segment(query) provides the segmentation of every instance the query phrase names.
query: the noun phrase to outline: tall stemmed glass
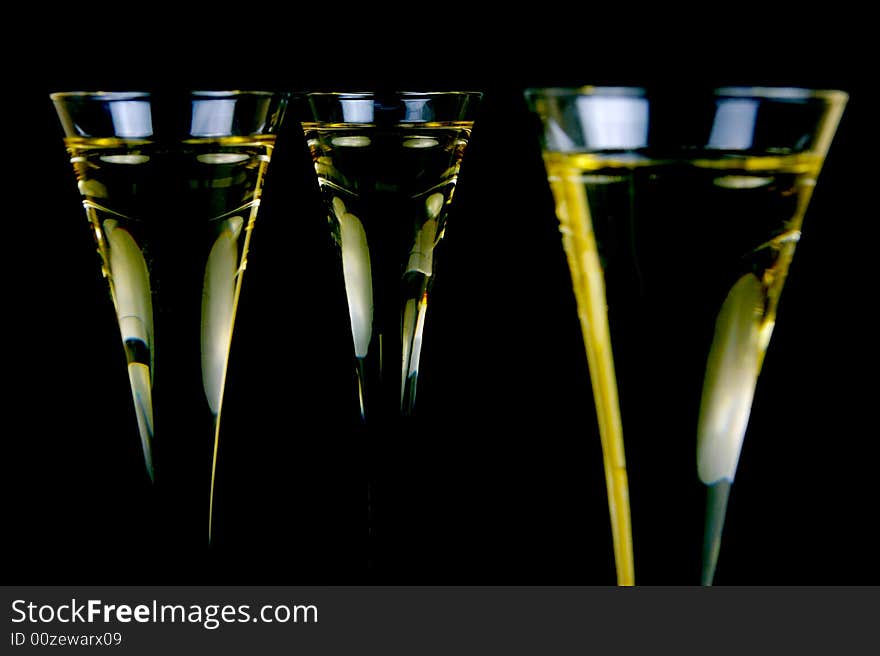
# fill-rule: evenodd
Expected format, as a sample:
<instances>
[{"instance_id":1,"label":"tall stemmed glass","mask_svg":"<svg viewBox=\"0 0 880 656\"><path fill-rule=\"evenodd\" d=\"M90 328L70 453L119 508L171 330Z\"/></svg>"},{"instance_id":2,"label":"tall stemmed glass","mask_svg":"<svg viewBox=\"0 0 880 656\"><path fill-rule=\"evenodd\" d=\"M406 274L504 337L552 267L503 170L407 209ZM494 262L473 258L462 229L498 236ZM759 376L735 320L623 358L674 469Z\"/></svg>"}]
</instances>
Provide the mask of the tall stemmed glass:
<instances>
[{"instance_id":1,"label":"tall stemmed glass","mask_svg":"<svg viewBox=\"0 0 880 656\"><path fill-rule=\"evenodd\" d=\"M710 585L714 577L728 497L736 470L759 373L774 326L779 298L801 229L803 217L848 96L844 92L777 88L723 88L708 92L587 87L527 90L526 99L541 123L541 143L572 278L588 358L604 456L618 583L634 583L627 474L623 445L623 426L640 467L632 488L642 487L638 498L658 502L670 477L683 476L681 446L696 429L698 478L708 490L703 547L702 583ZM673 505L637 508L637 512L676 515ZM672 465L661 472L655 463L672 460Z\"/></svg>"},{"instance_id":2,"label":"tall stemmed glass","mask_svg":"<svg viewBox=\"0 0 880 656\"><path fill-rule=\"evenodd\" d=\"M376 435L396 417L410 415L414 408L428 298L435 277L437 251L445 233L447 216L481 95L474 92L397 92L389 93L310 93L303 96L300 117L325 204L331 234L339 248L352 334L360 414L367 426L380 427Z\"/></svg>"},{"instance_id":3,"label":"tall stemmed glass","mask_svg":"<svg viewBox=\"0 0 880 656\"><path fill-rule=\"evenodd\" d=\"M266 91L199 91L161 94L142 92L68 92L52 94L91 230L117 316L147 473L165 491L173 529L185 541L201 512L207 512L209 541L212 533L214 489L221 413L231 340L252 231L258 211L265 176L287 100L285 95ZM197 493L198 502L187 497Z\"/></svg>"}]
</instances>

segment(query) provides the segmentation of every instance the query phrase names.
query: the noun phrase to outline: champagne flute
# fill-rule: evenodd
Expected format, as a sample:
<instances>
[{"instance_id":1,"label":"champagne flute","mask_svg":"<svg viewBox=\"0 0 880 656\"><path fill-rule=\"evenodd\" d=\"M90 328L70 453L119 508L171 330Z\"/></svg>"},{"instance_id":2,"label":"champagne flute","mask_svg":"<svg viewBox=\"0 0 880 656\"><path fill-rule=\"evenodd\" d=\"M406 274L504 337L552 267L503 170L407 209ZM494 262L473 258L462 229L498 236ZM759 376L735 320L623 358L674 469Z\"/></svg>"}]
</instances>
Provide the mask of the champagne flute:
<instances>
[{"instance_id":1,"label":"champagne flute","mask_svg":"<svg viewBox=\"0 0 880 656\"><path fill-rule=\"evenodd\" d=\"M542 150L570 269L586 348L603 447L618 583L633 584L634 570L623 426L639 462L638 497L657 502L670 478L683 478L681 446L685 436L696 429L698 478L707 490L701 582L708 585L714 580L727 504L762 363L774 327L779 299L815 183L848 98L844 92L781 88L720 88L710 92L603 87L529 89L525 95L531 109L540 120ZM658 472L654 466L665 454L673 461L667 471ZM675 511L663 509L674 525ZM644 514L658 510L641 507Z\"/></svg>"},{"instance_id":2,"label":"champagne flute","mask_svg":"<svg viewBox=\"0 0 880 656\"><path fill-rule=\"evenodd\" d=\"M286 95L265 91L199 91L183 93L115 92L63 92L50 95L64 131L64 138L118 321L147 475L165 495L169 533L184 542L194 526L191 515L207 500L208 538L210 543L214 516L214 493L222 408L231 341L250 241L260 203L263 184L287 100Z\"/></svg>"},{"instance_id":3,"label":"champagne flute","mask_svg":"<svg viewBox=\"0 0 880 656\"><path fill-rule=\"evenodd\" d=\"M363 423L376 440L387 440L398 418L411 416L415 407L419 367L429 299L451 203L481 94L473 92L314 93L302 96L302 125L326 209L331 235L339 249L350 322L357 387L357 407ZM374 532L373 512L375 480L368 488L368 523L370 535Z\"/></svg>"}]
</instances>

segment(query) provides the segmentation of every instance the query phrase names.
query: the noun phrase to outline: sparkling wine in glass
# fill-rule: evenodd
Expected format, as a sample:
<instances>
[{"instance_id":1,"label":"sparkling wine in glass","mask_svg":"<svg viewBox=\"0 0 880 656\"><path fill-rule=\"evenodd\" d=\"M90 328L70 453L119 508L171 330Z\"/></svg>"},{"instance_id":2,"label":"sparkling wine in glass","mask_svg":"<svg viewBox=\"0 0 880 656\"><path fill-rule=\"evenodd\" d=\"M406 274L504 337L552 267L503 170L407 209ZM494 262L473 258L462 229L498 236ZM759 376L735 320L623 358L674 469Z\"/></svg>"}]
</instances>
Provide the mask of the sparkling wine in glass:
<instances>
[{"instance_id":1,"label":"sparkling wine in glass","mask_svg":"<svg viewBox=\"0 0 880 656\"><path fill-rule=\"evenodd\" d=\"M526 99L540 121L542 150L572 279L589 365L604 455L618 583L633 584L634 574L624 433L638 471L631 479L635 512L669 517L668 532L683 524L669 490L686 488L694 432L697 446L697 474L709 494L703 532L702 584L712 584L729 494L735 475L757 381L775 323L778 303L813 189L846 102L845 92L778 88L721 88L710 92L586 87L527 90Z\"/></svg>"},{"instance_id":2,"label":"sparkling wine in glass","mask_svg":"<svg viewBox=\"0 0 880 656\"><path fill-rule=\"evenodd\" d=\"M250 242L268 166L286 104L286 95L260 91L200 91L183 93L113 92L64 92L51 95L63 128L64 139L118 321L146 470L166 499L170 530L184 539L195 525L194 515L207 510L209 540L212 532L214 487L223 397L232 334Z\"/></svg>"},{"instance_id":3,"label":"sparkling wine in glass","mask_svg":"<svg viewBox=\"0 0 880 656\"><path fill-rule=\"evenodd\" d=\"M392 93L308 93L302 99L302 124L326 210L331 235L339 249L350 322L357 384L357 404L362 419L379 441L400 416L410 416L415 406L420 357L429 298L461 163L470 137L480 94L473 92L396 92Z\"/></svg>"}]
</instances>

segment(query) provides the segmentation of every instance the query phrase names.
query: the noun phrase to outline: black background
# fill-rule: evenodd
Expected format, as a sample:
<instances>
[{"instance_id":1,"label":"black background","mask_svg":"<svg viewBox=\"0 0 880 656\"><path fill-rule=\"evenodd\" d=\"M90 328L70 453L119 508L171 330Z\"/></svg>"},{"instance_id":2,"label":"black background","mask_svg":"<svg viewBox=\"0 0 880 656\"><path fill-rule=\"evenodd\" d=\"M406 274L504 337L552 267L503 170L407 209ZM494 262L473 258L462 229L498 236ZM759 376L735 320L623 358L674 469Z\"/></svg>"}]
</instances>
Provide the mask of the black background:
<instances>
[{"instance_id":1,"label":"black background","mask_svg":"<svg viewBox=\"0 0 880 656\"><path fill-rule=\"evenodd\" d=\"M285 22L239 16L239 30L222 30L190 18L167 30L116 21L55 31L28 28L45 55L10 51L28 62L5 104L6 128L23 160L7 151L7 290L14 303L4 316L6 389L2 454L6 579L13 583L486 584L612 584L614 580L600 450L579 326L538 145L521 93L523 87L596 83L696 86L771 84L845 89L852 95L805 222L758 389L733 493L716 582L720 584L880 584L872 524L877 512L876 463L873 232L873 182L867 170L876 127L864 18L843 13L773 20L723 15L691 26L603 19L585 7L573 11L546 7L528 17L474 21L458 15L404 16L400 25L380 28L382 17L338 30L333 16ZM461 176L426 330L417 417L382 444L365 449L356 421L350 339L341 276L295 115L288 117L268 177L240 305L224 410L215 546L179 545L164 535L144 470L115 322L48 93L73 89L261 88L279 89L468 88L485 94ZM638 582L649 584L696 584L703 504L696 485L673 482L642 507L633 507ZM368 461L383 472L384 530L379 568L367 569L363 537L364 469ZM657 439L693 441L693 437L666 434L658 416ZM692 535L669 528L695 517Z\"/></svg>"}]
</instances>

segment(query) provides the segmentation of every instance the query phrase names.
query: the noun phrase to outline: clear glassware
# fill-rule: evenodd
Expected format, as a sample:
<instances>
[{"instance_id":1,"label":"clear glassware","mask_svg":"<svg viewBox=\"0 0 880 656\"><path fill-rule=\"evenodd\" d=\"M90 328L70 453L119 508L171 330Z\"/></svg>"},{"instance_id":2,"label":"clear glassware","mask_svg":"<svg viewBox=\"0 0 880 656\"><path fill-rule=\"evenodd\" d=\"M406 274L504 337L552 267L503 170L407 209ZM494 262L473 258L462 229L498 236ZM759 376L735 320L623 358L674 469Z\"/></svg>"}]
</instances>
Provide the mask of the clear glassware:
<instances>
[{"instance_id":1,"label":"clear glassware","mask_svg":"<svg viewBox=\"0 0 880 656\"><path fill-rule=\"evenodd\" d=\"M541 145L572 278L589 365L603 450L618 583L635 582L628 478L622 435L638 460L636 513L661 512L673 519L676 508L662 504L664 485L687 476L691 436L696 432L697 474L708 493L703 545L702 584L713 582L730 488L735 475L758 377L775 322L778 302L814 187L848 98L844 92L783 88L719 88L708 92L607 87L527 89L524 97L540 122ZM652 465L662 461L675 463L664 472Z\"/></svg>"},{"instance_id":2,"label":"clear glassware","mask_svg":"<svg viewBox=\"0 0 880 656\"><path fill-rule=\"evenodd\" d=\"M288 96L266 91L197 91L181 93L118 92L63 92L50 95L64 131L64 139L118 321L146 469L167 502L169 532L178 532L182 543L203 534L194 518L207 511L209 542L212 534L214 489L223 398L231 340L251 236L259 208L263 185Z\"/></svg>"},{"instance_id":3,"label":"clear glassware","mask_svg":"<svg viewBox=\"0 0 880 656\"><path fill-rule=\"evenodd\" d=\"M370 440L381 440L400 417L411 416L415 406L420 357L429 299L461 162L468 144L481 94L477 92L314 93L302 95L300 118L325 205L331 234L339 249L350 321L357 386L357 405ZM375 501L374 479L369 486L371 509ZM367 519L372 534L375 529L373 519Z\"/></svg>"}]
</instances>

